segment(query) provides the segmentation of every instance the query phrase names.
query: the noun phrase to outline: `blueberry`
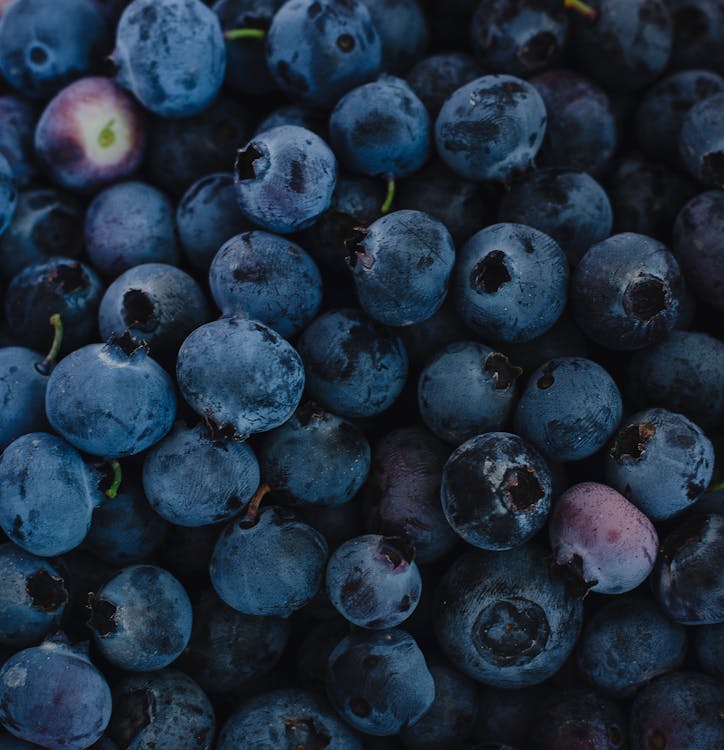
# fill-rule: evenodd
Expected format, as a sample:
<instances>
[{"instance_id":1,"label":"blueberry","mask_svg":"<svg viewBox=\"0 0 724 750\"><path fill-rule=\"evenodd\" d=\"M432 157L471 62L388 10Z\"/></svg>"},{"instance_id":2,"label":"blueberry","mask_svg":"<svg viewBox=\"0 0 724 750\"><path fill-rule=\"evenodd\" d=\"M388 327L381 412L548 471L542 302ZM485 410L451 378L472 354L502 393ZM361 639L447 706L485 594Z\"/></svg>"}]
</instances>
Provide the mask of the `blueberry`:
<instances>
[{"instance_id":1,"label":"blueberry","mask_svg":"<svg viewBox=\"0 0 724 750\"><path fill-rule=\"evenodd\" d=\"M0 152L0 236L6 231L11 222L17 208L18 194L17 186L11 166L5 157Z\"/></svg>"},{"instance_id":2,"label":"blueberry","mask_svg":"<svg viewBox=\"0 0 724 750\"><path fill-rule=\"evenodd\" d=\"M708 673L720 679L724 676L724 622L716 624L700 626L694 630L693 634L695 651L701 668Z\"/></svg>"},{"instance_id":3,"label":"blueberry","mask_svg":"<svg viewBox=\"0 0 724 750\"><path fill-rule=\"evenodd\" d=\"M424 55L430 39L430 30L426 15L419 0L362 0L369 12L373 23L380 37L382 48L382 57L381 70L387 73L400 74L407 72L412 65Z\"/></svg>"},{"instance_id":4,"label":"blueberry","mask_svg":"<svg viewBox=\"0 0 724 750\"><path fill-rule=\"evenodd\" d=\"M666 0L673 18L674 30L673 48L669 66L675 69L699 68L704 67L724 73L724 50L721 43L724 38L724 2L720 0Z\"/></svg>"},{"instance_id":5,"label":"blueberry","mask_svg":"<svg viewBox=\"0 0 724 750\"><path fill-rule=\"evenodd\" d=\"M0 133L0 152L7 160L10 165L19 188L26 188L37 175L33 143L33 137L37 115L31 102L20 96L7 94L0 97L0 120L4 124Z\"/></svg>"},{"instance_id":6,"label":"blueberry","mask_svg":"<svg viewBox=\"0 0 724 750\"><path fill-rule=\"evenodd\" d=\"M280 126L291 125L304 128L327 140L327 118L318 110L306 108L300 105L291 104L282 106L272 111L262 120L258 124L255 131L256 135Z\"/></svg>"},{"instance_id":7,"label":"blueberry","mask_svg":"<svg viewBox=\"0 0 724 750\"><path fill-rule=\"evenodd\" d=\"M406 78L407 82L425 106L432 118L437 116L446 99L458 88L480 77L482 72L475 60L469 55L462 52L450 52L432 55L417 62L408 73Z\"/></svg>"},{"instance_id":8,"label":"blueberry","mask_svg":"<svg viewBox=\"0 0 724 750\"><path fill-rule=\"evenodd\" d=\"M100 652L113 664L123 669L133 671L157 670L166 667L180 655L190 640L192 621L192 610L189 598L184 588L170 573L156 566L144 564L124 568L88 598L91 615L88 623Z\"/></svg>"},{"instance_id":9,"label":"blueberry","mask_svg":"<svg viewBox=\"0 0 724 750\"><path fill-rule=\"evenodd\" d=\"M481 685L479 691L478 712L476 724L473 733L473 739L480 741L489 741L491 745L482 745L483 750L509 750L509 745L514 745L522 748L528 739L530 727L535 719L535 710L548 694L548 687L539 685L515 689L503 689L496 687Z\"/></svg>"},{"instance_id":10,"label":"blueberry","mask_svg":"<svg viewBox=\"0 0 724 750\"><path fill-rule=\"evenodd\" d=\"M695 104L684 117L679 138L679 152L685 168L691 175L706 185L720 188L724 186L724 118L721 111L724 106L724 91L713 95Z\"/></svg>"}]
</instances>

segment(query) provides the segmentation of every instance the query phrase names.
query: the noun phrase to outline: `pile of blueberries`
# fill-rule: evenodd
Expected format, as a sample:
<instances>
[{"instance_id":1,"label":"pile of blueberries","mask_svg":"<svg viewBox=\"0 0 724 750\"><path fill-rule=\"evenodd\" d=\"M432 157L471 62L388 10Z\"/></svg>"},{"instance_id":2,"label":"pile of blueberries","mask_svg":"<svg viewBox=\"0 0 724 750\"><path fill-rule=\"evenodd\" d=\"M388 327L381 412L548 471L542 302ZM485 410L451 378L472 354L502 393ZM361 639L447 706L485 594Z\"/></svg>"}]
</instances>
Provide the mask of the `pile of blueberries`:
<instances>
[{"instance_id":1,"label":"pile of blueberries","mask_svg":"<svg viewBox=\"0 0 724 750\"><path fill-rule=\"evenodd\" d=\"M0 750L723 750L724 743L724 0L90 0L0 0Z\"/></svg>"}]
</instances>

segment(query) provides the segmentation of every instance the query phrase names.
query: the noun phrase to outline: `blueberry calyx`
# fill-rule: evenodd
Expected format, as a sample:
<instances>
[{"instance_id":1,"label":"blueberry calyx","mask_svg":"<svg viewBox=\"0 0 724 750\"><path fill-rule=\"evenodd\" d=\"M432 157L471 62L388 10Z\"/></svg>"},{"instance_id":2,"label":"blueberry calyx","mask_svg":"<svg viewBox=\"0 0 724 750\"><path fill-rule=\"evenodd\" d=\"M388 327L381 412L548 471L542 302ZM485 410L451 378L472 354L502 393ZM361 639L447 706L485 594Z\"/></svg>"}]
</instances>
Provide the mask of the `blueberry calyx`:
<instances>
[{"instance_id":1,"label":"blueberry calyx","mask_svg":"<svg viewBox=\"0 0 724 750\"><path fill-rule=\"evenodd\" d=\"M34 607L50 614L55 612L69 601L69 595L62 578L52 575L46 568L41 568L29 577L26 584L26 590L32 601Z\"/></svg>"},{"instance_id":2,"label":"blueberry calyx","mask_svg":"<svg viewBox=\"0 0 724 750\"><path fill-rule=\"evenodd\" d=\"M625 312L643 322L647 322L654 318L657 314L667 309L668 305L668 297L666 287L663 281L650 275L642 275L628 284L623 295L623 305Z\"/></svg>"},{"instance_id":3,"label":"blueberry calyx","mask_svg":"<svg viewBox=\"0 0 724 750\"><path fill-rule=\"evenodd\" d=\"M629 425L620 432L618 437L616 438L610 451L611 457L620 463L624 457L629 457L635 461L639 460L645 451L647 442L656 434L656 427L653 423L645 422L647 423Z\"/></svg>"},{"instance_id":4,"label":"blueberry calyx","mask_svg":"<svg viewBox=\"0 0 724 750\"><path fill-rule=\"evenodd\" d=\"M583 561L581 555L575 554L567 561L561 562L557 561L554 563L553 572L560 575L565 584L567 592L572 596L576 598L585 598L593 587L598 584L598 580L586 580L583 570Z\"/></svg>"},{"instance_id":5,"label":"blueberry calyx","mask_svg":"<svg viewBox=\"0 0 724 750\"><path fill-rule=\"evenodd\" d=\"M106 349L119 349L126 357L131 358L137 351L142 350L148 353L149 349L147 342L135 339L127 328L122 334L114 334L107 340Z\"/></svg>"},{"instance_id":6,"label":"blueberry calyx","mask_svg":"<svg viewBox=\"0 0 724 750\"><path fill-rule=\"evenodd\" d=\"M257 172L255 166L256 162L263 158L264 154L258 149L253 142L244 148L238 150L234 166L235 174L237 181L255 180L260 176Z\"/></svg>"},{"instance_id":7,"label":"blueberry calyx","mask_svg":"<svg viewBox=\"0 0 724 750\"><path fill-rule=\"evenodd\" d=\"M88 279L80 263L79 262L57 264L50 270L46 277L46 282L51 286L61 289L64 295L69 295L84 290L88 285Z\"/></svg>"},{"instance_id":8,"label":"blueberry calyx","mask_svg":"<svg viewBox=\"0 0 724 750\"><path fill-rule=\"evenodd\" d=\"M331 736L312 718L289 717L284 719L285 734L290 748L294 748L298 750L322 750L330 745Z\"/></svg>"},{"instance_id":9,"label":"blueberry calyx","mask_svg":"<svg viewBox=\"0 0 724 750\"><path fill-rule=\"evenodd\" d=\"M384 537L379 544L376 556L381 559L392 569L396 571L405 571L414 560L416 552L414 546L409 543L404 537Z\"/></svg>"},{"instance_id":10,"label":"blueberry calyx","mask_svg":"<svg viewBox=\"0 0 724 750\"><path fill-rule=\"evenodd\" d=\"M495 384L495 390L506 390L512 386L516 380L523 372L522 368L512 364L506 355L498 352L492 352L486 356L484 363L483 368L491 377Z\"/></svg>"},{"instance_id":11,"label":"blueberry calyx","mask_svg":"<svg viewBox=\"0 0 724 750\"><path fill-rule=\"evenodd\" d=\"M155 305L147 293L141 290L135 289L128 289L123 296L122 310L123 320L129 328L133 327L145 333L149 333L155 330L158 325L158 321L155 316Z\"/></svg>"},{"instance_id":12,"label":"blueberry calyx","mask_svg":"<svg viewBox=\"0 0 724 750\"><path fill-rule=\"evenodd\" d=\"M88 605L91 611L91 616L87 623L101 638L116 632L117 628L115 617L117 609L115 605L108 601L98 597L92 593L88 597Z\"/></svg>"},{"instance_id":13,"label":"blueberry calyx","mask_svg":"<svg viewBox=\"0 0 724 750\"><path fill-rule=\"evenodd\" d=\"M525 511L533 509L536 505L537 501L545 495L545 491L538 480L534 467L527 465L515 466L507 469L503 477L502 486L503 490L502 498L513 511Z\"/></svg>"},{"instance_id":14,"label":"blueberry calyx","mask_svg":"<svg viewBox=\"0 0 724 750\"><path fill-rule=\"evenodd\" d=\"M494 250L489 253L474 266L470 275L470 284L473 290L479 293L492 294L496 293L505 284L511 281L511 276L505 263L505 253L499 250Z\"/></svg>"}]
</instances>

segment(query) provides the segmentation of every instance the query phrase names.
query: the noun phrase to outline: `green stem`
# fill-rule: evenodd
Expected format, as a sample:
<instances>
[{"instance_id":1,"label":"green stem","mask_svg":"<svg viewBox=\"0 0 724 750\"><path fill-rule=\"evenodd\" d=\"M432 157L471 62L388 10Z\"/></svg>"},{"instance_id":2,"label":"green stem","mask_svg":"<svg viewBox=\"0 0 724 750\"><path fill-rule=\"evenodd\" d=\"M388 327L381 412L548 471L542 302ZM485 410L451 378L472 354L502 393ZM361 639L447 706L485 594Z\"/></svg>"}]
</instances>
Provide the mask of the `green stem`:
<instances>
[{"instance_id":1,"label":"green stem","mask_svg":"<svg viewBox=\"0 0 724 750\"><path fill-rule=\"evenodd\" d=\"M711 493L720 491L724 491L724 480L714 483L710 484L705 493Z\"/></svg>"},{"instance_id":2,"label":"green stem","mask_svg":"<svg viewBox=\"0 0 724 750\"><path fill-rule=\"evenodd\" d=\"M107 497L112 499L116 497L122 481L122 473L120 464L117 460L111 461L111 468L113 472L113 480L111 486L106 490L105 494Z\"/></svg>"},{"instance_id":3,"label":"green stem","mask_svg":"<svg viewBox=\"0 0 724 750\"><path fill-rule=\"evenodd\" d=\"M244 28L239 28L237 29L231 29L224 32L224 38L229 41L245 39L264 40L267 32L262 29Z\"/></svg>"},{"instance_id":4,"label":"green stem","mask_svg":"<svg viewBox=\"0 0 724 750\"><path fill-rule=\"evenodd\" d=\"M390 211L395 195L396 186L394 177L387 177L387 190L385 199L380 209L381 213L384 215Z\"/></svg>"},{"instance_id":5,"label":"green stem","mask_svg":"<svg viewBox=\"0 0 724 750\"><path fill-rule=\"evenodd\" d=\"M574 11L591 20L595 20L598 14L596 9L581 0L564 0L564 5L566 9Z\"/></svg>"},{"instance_id":6,"label":"green stem","mask_svg":"<svg viewBox=\"0 0 724 750\"><path fill-rule=\"evenodd\" d=\"M54 338L50 350L42 363L42 367L50 370L55 363L61 348L63 337L63 326L60 314L56 313L51 315L49 321L54 329Z\"/></svg>"}]
</instances>

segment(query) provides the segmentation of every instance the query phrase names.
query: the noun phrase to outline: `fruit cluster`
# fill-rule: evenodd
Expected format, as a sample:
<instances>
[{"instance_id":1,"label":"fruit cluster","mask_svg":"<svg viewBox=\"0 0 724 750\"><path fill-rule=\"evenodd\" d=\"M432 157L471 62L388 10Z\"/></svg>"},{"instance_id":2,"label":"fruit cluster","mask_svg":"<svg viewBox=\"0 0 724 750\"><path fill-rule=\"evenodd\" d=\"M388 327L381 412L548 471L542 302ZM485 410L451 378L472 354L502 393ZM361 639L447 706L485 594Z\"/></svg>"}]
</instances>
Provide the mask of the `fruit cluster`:
<instances>
[{"instance_id":1,"label":"fruit cluster","mask_svg":"<svg viewBox=\"0 0 724 750\"><path fill-rule=\"evenodd\" d=\"M0 0L0 750L724 750L724 49L723 0Z\"/></svg>"}]
</instances>

